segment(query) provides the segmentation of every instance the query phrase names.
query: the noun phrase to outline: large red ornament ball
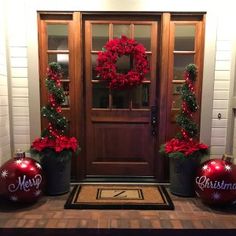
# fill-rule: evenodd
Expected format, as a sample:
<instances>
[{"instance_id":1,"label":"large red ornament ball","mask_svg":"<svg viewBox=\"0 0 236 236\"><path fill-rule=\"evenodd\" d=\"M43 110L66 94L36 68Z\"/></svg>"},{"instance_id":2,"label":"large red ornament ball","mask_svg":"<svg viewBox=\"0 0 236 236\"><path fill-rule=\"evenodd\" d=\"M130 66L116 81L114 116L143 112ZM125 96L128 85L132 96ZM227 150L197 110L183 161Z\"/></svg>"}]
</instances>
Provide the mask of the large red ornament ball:
<instances>
[{"instance_id":1,"label":"large red ornament ball","mask_svg":"<svg viewBox=\"0 0 236 236\"><path fill-rule=\"evenodd\" d=\"M231 162L223 160L217 159L212 159L203 163L198 171L197 175L195 179L195 185L196 193L201 199L205 203L212 205L224 205L232 203L236 200L236 166L231 163Z\"/></svg>"},{"instance_id":2,"label":"large red ornament ball","mask_svg":"<svg viewBox=\"0 0 236 236\"><path fill-rule=\"evenodd\" d=\"M42 194L43 180L42 170L41 166L38 162L33 159L25 157L15 158L11 159L4 164L0 169L0 185L1 187L0 194L4 196L12 201L17 202L24 202L31 203L37 201Z\"/></svg>"}]
</instances>

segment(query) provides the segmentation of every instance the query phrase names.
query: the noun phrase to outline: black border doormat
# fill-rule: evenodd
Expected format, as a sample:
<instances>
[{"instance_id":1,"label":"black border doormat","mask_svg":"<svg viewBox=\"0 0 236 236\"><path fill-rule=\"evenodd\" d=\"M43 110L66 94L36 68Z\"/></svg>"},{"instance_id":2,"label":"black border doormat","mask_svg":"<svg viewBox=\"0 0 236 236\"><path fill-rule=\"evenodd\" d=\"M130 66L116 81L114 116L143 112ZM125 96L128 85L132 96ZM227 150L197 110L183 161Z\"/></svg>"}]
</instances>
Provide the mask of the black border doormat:
<instances>
[{"instance_id":1,"label":"black border doormat","mask_svg":"<svg viewBox=\"0 0 236 236\"><path fill-rule=\"evenodd\" d=\"M164 186L156 185L146 185L110 184L83 184L81 185L76 185L73 189L68 198L65 204L65 209L130 209L153 210L173 210L174 206L170 197Z\"/></svg>"}]
</instances>

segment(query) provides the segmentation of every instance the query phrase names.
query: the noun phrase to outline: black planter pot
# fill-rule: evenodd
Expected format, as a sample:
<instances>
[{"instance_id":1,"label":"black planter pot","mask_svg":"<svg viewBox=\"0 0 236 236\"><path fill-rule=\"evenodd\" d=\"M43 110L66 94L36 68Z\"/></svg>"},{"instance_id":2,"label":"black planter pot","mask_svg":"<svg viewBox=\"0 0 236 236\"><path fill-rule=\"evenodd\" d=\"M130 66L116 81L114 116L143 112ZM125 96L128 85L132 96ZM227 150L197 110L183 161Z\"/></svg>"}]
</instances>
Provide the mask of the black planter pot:
<instances>
[{"instance_id":1,"label":"black planter pot","mask_svg":"<svg viewBox=\"0 0 236 236\"><path fill-rule=\"evenodd\" d=\"M190 159L186 159L184 160L176 158L170 158L170 189L171 193L172 193L179 196L187 197L191 197L195 196L195 190L194 183L197 170L200 164L200 160L198 158Z\"/></svg>"},{"instance_id":2,"label":"black planter pot","mask_svg":"<svg viewBox=\"0 0 236 236\"><path fill-rule=\"evenodd\" d=\"M46 181L45 182L45 193L48 195L60 195L69 192L70 188L70 184L71 164L71 155L69 152L66 156L62 156L48 155L44 156L41 160L42 167Z\"/></svg>"}]
</instances>

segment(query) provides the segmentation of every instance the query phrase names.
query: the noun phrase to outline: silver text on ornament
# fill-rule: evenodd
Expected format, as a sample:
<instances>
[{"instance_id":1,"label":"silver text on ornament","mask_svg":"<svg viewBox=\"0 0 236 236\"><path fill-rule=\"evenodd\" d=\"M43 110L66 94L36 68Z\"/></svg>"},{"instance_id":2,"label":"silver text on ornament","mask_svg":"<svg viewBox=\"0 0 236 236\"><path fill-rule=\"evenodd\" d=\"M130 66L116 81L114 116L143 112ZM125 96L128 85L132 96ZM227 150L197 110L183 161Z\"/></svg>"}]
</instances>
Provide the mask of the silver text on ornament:
<instances>
[{"instance_id":1,"label":"silver text on ornament","mask_svg":"<svg viewBox=\"0 0 236 236\"><path fill-rule=\"evenodd\" d=\"M19 190L27 192L30 191L31 188L36 187L34 188L39 189L39 187L42 181L42 176L39 174L38 174L33 177L34 178L28 179L27 180L26 175L20 176L18 178L18 183L14 184L9 184L8 189L11 192L17 192L15 191Z\"/></svg>"},{"instance_id":2,"label":"silver text on ornament","mask_svg":"<svg viewBox=\"0 0 236 236\"><path fill-rule=\"evenodd\" d=\"M196 177L196 183L199 188L200 188L203 192L205 188L209 189L213 189L230 190L236 190L236 183L227 183L223 180L219 181L211 181L210 178L209 178L205 176L200 176L202 177Z\"/></svg>"}]
</instances>

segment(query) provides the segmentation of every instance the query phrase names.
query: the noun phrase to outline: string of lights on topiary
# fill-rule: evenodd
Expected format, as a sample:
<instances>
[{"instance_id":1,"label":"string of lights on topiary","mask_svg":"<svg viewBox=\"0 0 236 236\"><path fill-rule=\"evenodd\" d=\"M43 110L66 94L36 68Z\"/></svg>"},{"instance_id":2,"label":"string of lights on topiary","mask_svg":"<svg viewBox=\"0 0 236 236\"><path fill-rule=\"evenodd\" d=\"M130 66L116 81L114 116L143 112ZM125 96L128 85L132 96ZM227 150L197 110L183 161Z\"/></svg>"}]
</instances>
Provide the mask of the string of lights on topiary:
<instances>
[{"instance_id":1,"label":"string of lights on topiary","mask_svg":"<svg viewBox=\"0 0 236 236\"><path fill-rule=\"evenodd\" d=\"M185 68L184 79L185 77L185 82L180 91L181 95L182 102L180 114L177 116L176 121L177 123L180 127L180 132L177 137L181 139L190 140L198 136L198 128L197 124L193 121L193 113L197 112L197 111L199 107L197 104L194 87L194 84L196 80L197 74L197 69L195 64L190 64Z\"/></svg>"},{"instance_id":2,"label":"string of lights on topiary","mask_svg":"<svg viewBox=\"0 0 236 236\"><path fill-rule=\"evenodd\" d=\"M61 82L62 74L60 65L54 62L51 62L47 71L47 73L46 86L48 90L49 93L48 98L49 96L48 101L49 103L45 106L42 107L41 112L42 116L48 119L48 126L42 133L42 137L57 138L61 135L64 135L65 131L67 127L68 123L67 119L61 114L62 108L61 110L61 106L65 100L65 96L64 91L61 85Z\"/></svg>"},{"instance_id":3,"label":"string of lights on topiary","mask_svg":"<svg viewBox=\"0 0 236 236\"><path fill-rule=\"evenodd\" d=\"M176 118L176 122L180 127L180 132L173 138L160 147L160 152L166 154L171 158L176 158L184 160L187 158L198 158L203 156L208 153L208 146L203 143L199 143L197 138L198 134L198 125L194 122L193 115L199 108L196 98L194 88L194 84L196 80L197 76L197 69L194 64L190 64L185 67L184 76L185 82L181 88L180 91L182 102L181 109L179 114Z\"/></svg>"}]
</instances>

